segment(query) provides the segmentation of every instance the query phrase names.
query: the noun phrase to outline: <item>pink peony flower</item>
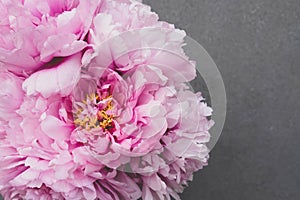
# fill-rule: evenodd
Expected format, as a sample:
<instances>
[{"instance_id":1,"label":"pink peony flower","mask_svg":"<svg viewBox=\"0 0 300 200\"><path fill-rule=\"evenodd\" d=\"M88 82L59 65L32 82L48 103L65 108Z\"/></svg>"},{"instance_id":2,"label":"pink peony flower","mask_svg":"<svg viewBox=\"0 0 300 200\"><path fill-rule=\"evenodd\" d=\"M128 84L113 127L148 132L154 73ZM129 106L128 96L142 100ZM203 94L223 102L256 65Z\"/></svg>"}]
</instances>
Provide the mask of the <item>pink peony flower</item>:
<instances>
[{"instance_id":1,"label":"pink peony flower","mask_svg":"<svg viewBox=\"0 0 300 200\"><path fill-rule=\"evenodd\" d=\"M7 199L101 199L105 200L116 199L181 199L178 195L191 180L193 173L207 164L209 150L205 144L210 140L209 130L214 123L207 118L213 113L200 94L191 92L186 83L196 77L195 63L190 62L182 49L185 33L164 22L159 22L156 14L150 11L150 7L134 0L70 1L11 1L1 0L0 9L5 12L0 43L1 62L0 81L4 86L0 93L0 177L0 193Z\"/></svg>"},{"instance_id":2,"label":"pink peony flower","mask_svg":"<svg viewBox=\"0 0 300 200\"><path fill-rule=\"evenodd\" d=\"M159 140L166 131L167 127L167 122L165 116L166 112L160 101L150 94L166 84L167 78L161 75L159 69L152 70L150 67L145 66L136 71L129 77L125 80L118 74L110 70L96 81L97 89L90 94L81 90L88 98L76 103L75 108L75 123L79 126L74 133L74 140L91 145L91 151L94 151L97 159L105 165L115 169L128 162L131 156L144 156L154 149L158 149L162 148ZM143 76L143 74L147 73L147 76ZM87 118L91 120L86 121Z\"/></svg>"},{"instance_id":3,"label":"pink peony flower","mask_svg":"<svg viewBox=\"0 0 300 200\"><path fill-rule=\"evenodd\" d=\"M96 57L100 61L96 63L103 67L112 64L117 71L125 72L140 64L158 64L167 66L169 65L178 72L185 65L190 65L190 62L186 63L188 59L182 49L185 35L185 31L175 29L174 25L164 22L158 21L158 17L156 13L152 12L150 7L134 0L124 0L117 3L116 1L104 0L100 8L100 12L94 17L91 29L89 35L89 43L92 44L93 50L86 51L83 57L83 63L89 63L92 57ZM185 81L192 80L195 76L195 69L190 67L186 67L187 70L186 74L193 75L188 77L184 77ZM173 52L172 56L169 51ZM112 61L115 63L110 63Z\"/></svg>"},{"instance_id":4,"label":"pink peony flower","mask_svg":"<svg viewBox=\"0 0 300 200\"><path fill-rule=\"evenodd\" d=\"M88 32L94 12L99 4L98 0L92 1L87 0L73 1L74 0L58 1L20 0L0 0L0 6L1 16L0 57L1 66L17 73L25 72L30 73L38 69L47 67L45 64L55 57L66 57L80 51L88 45L83 39Z\"/></svg>"},{"instance_id":5,"label":"pink peony flower","mask_svg":"<svg viewBox=\"0 0 300 200\"><path fill-rule=\"evenodd\" d=\"M72 105L68 98L63 98L56 95L46 99L40 96L27 96L23 92L23 102L21 99L21 104L14 109L15 116L8 119L6 125L1 126L1 137L0 146L1 152L0 161L0 189L5 198L10 199L18 198L31 199L96 199L96 197L103 199L110 199L116 196L123 199L137 199L140 195L140 190L134 181L129 178L125 173L105 168L102 164L87 152L85 147L80 143L72 143L71 138L71 134L75 127L72 118ZM18 79L12 76L12 81L18 81ZM127 190L122 188L127 186Z\"/></svg>"}]
</instances>

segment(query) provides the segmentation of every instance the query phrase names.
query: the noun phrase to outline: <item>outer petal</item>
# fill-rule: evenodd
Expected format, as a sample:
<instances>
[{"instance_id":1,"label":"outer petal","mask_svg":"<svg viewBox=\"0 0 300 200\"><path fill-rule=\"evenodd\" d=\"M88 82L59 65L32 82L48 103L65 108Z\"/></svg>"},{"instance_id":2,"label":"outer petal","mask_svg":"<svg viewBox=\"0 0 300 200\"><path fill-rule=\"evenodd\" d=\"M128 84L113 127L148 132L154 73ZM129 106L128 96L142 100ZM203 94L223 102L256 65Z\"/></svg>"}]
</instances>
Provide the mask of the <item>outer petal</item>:
<instances>
[{"instance_id":1,"label":"outer petal","mask_svg":"<svg viewBox=\"0 0 300 200\"><path fill-rule=\"evenodd\" d=\"M75 55L68 58L62 63L57 66L58 67L43 70L35 73L25 80L23 84L23 89L26 91L27 95L33 95L40 94L44 97L47 98L53 95L58 94L62 96L66 96L70 94L74 88L78 81L80 76L81 62L81 57L80 53Z\"/></svg>"},{"instance_id":2,"label":"outer petal","mask_svg":"<svg viewBox=\"0 0 300 200\"><path fill-rule=\"evenodd\" d=\"M60 56L60 57L64 56L68 56L80 51L84 48L85 48L87 44L83 41L80 41L76 40L76 35L72 34L62 34L60 35L56 35L50 36L46 42L44 43L44 47L41 51L41 59L42 61L46 61L54 57L55 56ZM65 41L62 44L61 41Z\"/></svg>"}]
</instances>

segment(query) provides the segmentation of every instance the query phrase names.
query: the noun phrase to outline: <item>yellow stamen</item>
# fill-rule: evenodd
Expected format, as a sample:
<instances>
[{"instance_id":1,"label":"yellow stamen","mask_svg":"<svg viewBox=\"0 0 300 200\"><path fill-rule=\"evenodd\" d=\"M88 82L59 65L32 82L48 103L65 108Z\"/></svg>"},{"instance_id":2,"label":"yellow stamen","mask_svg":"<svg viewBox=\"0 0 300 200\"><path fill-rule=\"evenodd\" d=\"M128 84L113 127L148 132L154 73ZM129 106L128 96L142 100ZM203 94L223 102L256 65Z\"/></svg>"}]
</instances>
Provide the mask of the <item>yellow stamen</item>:
<instances>
[{"instance_id":1,"label":"yellow stamen","mask_svg":"<svg viewBox=\"0 0 300 200\"><path fill-rule=\"evenodd\" d=\"M94 128L100 128L100 126L103 130L107 130L112 127L114 116L115 115L108 114L105 112L112 109L113 107L113 103L111 99L112 97L111 95L101 100L98 94L93 93L91 94L86 96L86 100L82 100L82 103L87 106L88 106L88 99L91 103L95 103L95 99L97 103L102 100L108 100L106 107L101 110L98 111L96 116L81 116L84 109L80 105L77 109L75 113L75 118L74 122L76 126L79 126L87 130L90 130Z\"/></svg>"}]
</instances>

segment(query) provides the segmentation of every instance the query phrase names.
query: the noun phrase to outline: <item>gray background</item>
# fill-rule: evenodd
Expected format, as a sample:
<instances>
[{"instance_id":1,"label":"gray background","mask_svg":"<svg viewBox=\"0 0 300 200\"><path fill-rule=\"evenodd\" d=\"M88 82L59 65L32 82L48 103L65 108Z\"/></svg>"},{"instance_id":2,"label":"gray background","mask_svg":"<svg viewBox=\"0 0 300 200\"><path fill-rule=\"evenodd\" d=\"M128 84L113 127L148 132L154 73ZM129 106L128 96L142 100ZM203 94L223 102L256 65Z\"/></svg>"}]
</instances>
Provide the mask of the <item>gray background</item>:
<instances>
[{"instance_id":1,"label":"gray background","mask_svg":"<svg viewBox=\"0 0 300 200\"><path fill-rule=\"evenodd\" d=\"M228 110L226 123L221 138L211 153L210 165L196 174L194 180L182 195L182 200L300 200L300 133L300 125L299 121L300 113L300 79L300 0L158 0L143 0L148 4L159 14L162 20L166 20L187 31L188 35L198 41L210 54L218 66L223 76L228 98Z\"/></svg>"},{"instance_id":2,"label":"gray background","mask_svg":"<svg viewBox=\"0 0 300 200\"><path fill-rule=\"evenodd\" d=\"M160 15L161 20L166 20L187 31L188 35L195 39L207 50L218 66L224 80L228 101L228 110L226 122L221 138L211 153L210 165L195 175L194 180L182 195L182 200L300 200L300 194L300 99L300 0L158 0L143 0L148 4Z\"/></svg>"}]
</instances>

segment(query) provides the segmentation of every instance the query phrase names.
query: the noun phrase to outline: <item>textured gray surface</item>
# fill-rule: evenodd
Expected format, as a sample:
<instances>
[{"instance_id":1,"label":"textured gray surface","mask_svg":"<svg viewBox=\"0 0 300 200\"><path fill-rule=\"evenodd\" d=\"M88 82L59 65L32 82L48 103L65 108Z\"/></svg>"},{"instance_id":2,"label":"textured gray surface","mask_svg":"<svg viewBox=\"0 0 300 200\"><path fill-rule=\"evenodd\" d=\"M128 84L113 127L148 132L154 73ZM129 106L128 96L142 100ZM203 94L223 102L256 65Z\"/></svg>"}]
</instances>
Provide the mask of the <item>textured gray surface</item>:
<instances>
[{"instance_id":1,"label":"textured gray surface","mask_svg":"<svg viewBox=\"0 0 300 200\"><path fill-rule=\"evenodd\" d=\"M223 76L228 98L228 110L226 123L221 138L212 152L209 166L196 174L194 180L182 195L182 200L296 200L300 199L300 104L300 0L189 0L185 1L181 0L143 0L148 4L159 14L161 19L174 23L178 27L186 30L189 35L205 47L217 64Z\"/></svg>"}]
</instances>

